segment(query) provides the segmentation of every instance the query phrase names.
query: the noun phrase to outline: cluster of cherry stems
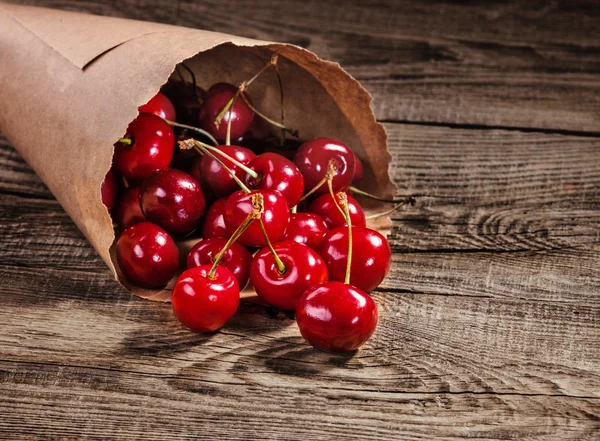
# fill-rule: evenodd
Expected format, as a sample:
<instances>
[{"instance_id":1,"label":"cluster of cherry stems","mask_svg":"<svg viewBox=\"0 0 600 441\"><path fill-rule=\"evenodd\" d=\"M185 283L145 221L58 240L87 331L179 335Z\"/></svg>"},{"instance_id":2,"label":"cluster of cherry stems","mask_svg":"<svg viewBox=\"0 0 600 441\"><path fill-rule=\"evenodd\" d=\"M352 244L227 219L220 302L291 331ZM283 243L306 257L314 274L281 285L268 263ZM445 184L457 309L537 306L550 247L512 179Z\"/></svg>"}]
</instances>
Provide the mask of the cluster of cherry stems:
<instances>
[{"instance_id":1,"label":"cluster of cherry stems","mask_svg":"<svg viewBox=\"0 0 600 441\"><path fill-rule=\"evenodd\" d=\"M187 268L175 282L171 297L174 314L183 325L197 332L214 332L230 320L238 308L241 291L250 281L261 300L279 309L294 311L301 334L313 346L331 352L352 351L364 344L374 332L378 318L377 306L368 294L383 281L391 265L391 251L386 238L376 231L366 227L366 217L359 204L347 191L362 178L362 164L346 144L332 138L317 138L302 144L291 160L280 154L269 151L256 155L251 149L230 143L257 145L251 134L256 115L281 129L280 146L286 145L286 133L298 135L284 125L283 92L275 55L254 78L237 86L225 83L215 84L205 92L192 81L171 81L146 104L140 107L138 117L129 125L126 135L116 143L112 167L102 184L102 199L121 232L116 248L119 267L130 283L147 288L163 287L176 275L179 265L179 251L172 237L183 238L197 230L203 216L200 240L187 255ZM245 91L257 77L270 68L276 72L281 92L281 123L271 120L255 108ZM207 211L207 198L213 200Z\"/></svg>"}]
</instances>

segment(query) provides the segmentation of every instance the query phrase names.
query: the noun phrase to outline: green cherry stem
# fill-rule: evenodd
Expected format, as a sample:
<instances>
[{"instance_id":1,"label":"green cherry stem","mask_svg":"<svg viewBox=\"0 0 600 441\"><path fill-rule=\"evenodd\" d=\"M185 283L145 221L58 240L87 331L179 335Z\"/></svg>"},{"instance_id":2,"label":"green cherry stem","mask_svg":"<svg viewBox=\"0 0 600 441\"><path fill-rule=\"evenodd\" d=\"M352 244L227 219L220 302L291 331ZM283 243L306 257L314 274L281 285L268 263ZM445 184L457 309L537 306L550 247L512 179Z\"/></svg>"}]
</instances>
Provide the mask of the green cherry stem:
<instances>
[{"instance_id":1,"label":"green cherry stem","mask_svg":"<svg viewBox=\"0 0 600 441\"><path fill-rule=\"evenodd\" d=\"M240 91L238 90L234 96L232 101L231 108L232 109L229 113L229 117L227 123L226 137L225 141L226 145L231 145L231 134L232 116L231 114L233 110L233 107Z\"/></svg>"},{"instance_id":2,"label":"green cherry stem","mask_svg":"<svg viewBox=\"0 0 600 441\"><path fill-rule=\"evenodd\" d=\"M262 232L268 247L274 259L277 266L278 272L281 276L287 272L287 269L277 254L269 238L263 223L262 218L259 218L258 220Z\"/></svg>"},{"instance_id":3,"label":"green cherry stem","mask_svg":"<svg viewBox=\"0 0 600 441\"><path fill-rule=\"evenodd\" d=\"M120 138L117 142L117 143L121 143L127 145L131 145L135 142L130 138L127 138L123 137L125 138Z\"/></svg>"},{"instance_id":4,"label":"green cherry stem","mask_svg":"<svg viewBox=\"0 0 600 441\"><path fill-rule=\"evenodd\" d=\"M292 129L285 126L284 125L273 120L262 113L253 106L245 96L243 93L241 96L244 101L253 112L260 117L266 121L270 124L284 131L297 138L299 134L298 130Z\"/></svg>"},{"instance_id":5,"label":"green cherry stem","mask_svg":"<svg viewBox=\"0 0 600 441\"><path fill-rule=\"evenodd\" d=\"M217 148L206 145L204 147L209 150L223 157L231 162L237 166L255 179L259 179L259 174L255 171L245 165Z\"/></svg>"},{"instance_id":6,"label":"green cherry stem","mask_svg":"<svg viewBox=\"0 0 600 441\"><path fill-rule=\"evenodd\" d=\"M335 162L331 159L328 165L328 170L324 177L309 191L303 195L299 201L300 202L306 199L310 196L316 191L324 184L333 179L336 172Z\"/></svg>"},{"instance_id":7,"label":"green cherry stem","mask_svg":"<svg viewBox=\"0 0 600 441\"><path fill-rule=\"evenodd\" d=\"M414 205L416 201L413 197L408 197L404 200L398 203L392 208L391 209L384 212L372 214L373 215L366 216L366 220L376 219L376 218L390 214L394 212L403 206L408 204L413 205Z\"/></svg>"},{"instance_id":8,"label":"green cherry stem","mask_svg":"<svg viewBox=\"0 0 600 441\"><path fill-rule=\"evenodd\" d=\"M218 145L218 142L211 134L204 130L200 128L188 125L175 122L176 121L165 120L170 126L182 128L200 133L209 139L216 145Z\"/></svg>"},{"instance_id":9,"label":"green cherry stem","mask_svg":"<svg viewBox=\"0 0 600 441\"><path fill-rule=\"evenodd\" d=\"M399 201L392 199L388 199L377 196L360 189L357 188L353 186L352 186L347 189L351 192L365 196L369 198L383 202L393 203L397 203Z\"/></svg>"},{"instance_id":10,"label":"green cherry stem","mask_svg":"<svg viewBox=\"0 0 600 441\"><path fill-rule=\"evenodd\" d=\"M348 202L346 193L339 193L340 202L344 209L344 214L348 228L348 246L347 261L345 277L344 283L349 285L350 281L351 270L352 254L353 247L352 244L352 228Z\"/></svg>"}]
</instances>

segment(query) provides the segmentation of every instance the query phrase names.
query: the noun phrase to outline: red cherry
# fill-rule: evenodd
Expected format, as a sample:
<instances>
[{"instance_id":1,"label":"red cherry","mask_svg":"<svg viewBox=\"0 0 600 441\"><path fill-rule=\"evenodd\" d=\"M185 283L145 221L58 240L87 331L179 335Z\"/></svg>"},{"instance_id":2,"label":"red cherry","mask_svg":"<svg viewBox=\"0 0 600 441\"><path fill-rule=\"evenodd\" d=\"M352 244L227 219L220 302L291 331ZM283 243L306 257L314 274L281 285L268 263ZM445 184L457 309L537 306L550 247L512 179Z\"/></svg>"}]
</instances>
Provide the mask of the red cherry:
<instances>
[{"instance_id":1,"label":"red cherry","mask_svg":"<svg viewBox=\"0 0 600 441\"><path fill-rule=\"evenodd\" d=\"M391 250L388 242L384 236L374 230L362 227L354 226L352 230L352 239L353 249L350 278L350 283L358 288L368 292L373 290L381 283L388 273L391 263ZM342 226L329 231L324 237L316 250L325 261L329 270L330 280L345 281L348 247L348 226Z\"/></svg>"},{"instance_id":2,"label":"red cherry","mask_svg":"<svg viewBox=\"0 0 600 441\"><path fill-rule=\"evenodd\" d=\"M222 266L217 266L215 274L212 278L208 278L212 265L202 265L184 271L177 281L173 289L171 301L174 314L181 324L197 332L213 332L220 328L231 319L237 310L239 303L240 290L235 277L228 269Z\"/></svg>"},{"instance_id":3,"label":"red cherry","mask_svg":"<svg viewBox=\"0 0 600 441\"><path fill-rule=\"evenodd\" d=\"M107 208L110 214L112 213L115 202L117 198L118 189L118 185L115 173L111 168L106 175L101 185L101 198L102 202Z\"/></svg>"},{"instance_id":4,"label":"red cherry","mask_svg":"<svg viewBox=\"0 0 600 441\"><path fill-rule=\"evenodd\" d=\"M341 352L354 351L364 344L371 336L375 330L378 318L377 306L370 296L354 286L335 281L331 281L309 288L301 297L296 312L296 318L301 334L310 344L319 349L330 352Z\"/></svg>"},{"instance_id":5,"label":"red cherry","mask_svg":"<svg viewBox=\"0 0 600 441\"><path fill-rule=\"evenodd\" d=\"M206 204L203 193L198 183L187 173L174 169L165 169L154 173L141 184L140 191L140 202L143 213L148 220L156 223L175 235L184 236L195 230L206 208Z\"/></svg>"},{"instance_id":6,"label":"red cherry","mask_svg":"<svg viewBox=\"0 0 600 441\"><path fill-rule=\"evenodd\" d=\"M227 198L225 197L217 200L211 205L207 211L202 229L202 238L224 237L228 237L229 233L225 223L225 209Z\"/></svg>"},{"instance_id":7,"label":"red cherry","mask_svg":"<svg viewBox=\"0 0 600 441\"><path fill-rule=\"evenodd\" d=\"M354 176L352 181L352 185L356 185L359 184L363 177L364 170L363 167L361 160L356 156L355 157L355 171Z\"/></svg>"},{"instance_id":8,"label":"red cherry","mask_svg":"<svg viewBox=\"0 0 600 441\"><path fill-rule=\"evenodd\" d=\"M316 248L328 230L327 226L321 217L312 213L292 213L290 216L290 221L282 239L285 240L292 240L296 242L304 244L313 249L317 249Z\"/></svg>"},{"instance_id":9,"label":"red cherry","mask_svg":"<svg viewBox=\"0 0 600 441\"><path fill-rule=\"evenodd\" d=\"M240 289L244 289L248 282L250 274L250 268L252 260L252 256L246 248L237 243L233 243L224 254L219 264L231 271L236 278ZM221 237L214 237L202 240L195 245L190 251L187 257L187 269L206 264L213 264L215 256L220 252L229 240Z\"/></svg>"},{"instance_id":10,"label":"red cherry","mask_svg":"<svg viewBox=\"0 0 600 441\"><path fill-rule=\"evenodd\" d=\"M332 161L336 169L332 182L333 192L344 190L349 187L352 182L355 171L355 156L348 146L340 141L330 138L317 138L303 144L298 150L294 158L294 162L301 172L304 178L306 190L311 190L325 177L329 169L330 160ZM327 184L323 184L318 188L317 193L324 193L328 191Z\"/></svg>"},{"instance_id":11,"label":"red cherry","mask_svg":"<svg viewBox=\"0 0 600 441\"><path fill-rule=\"evenodd\" d=\"M141 209L139 198L140 187L134 187L126 190L122 196L119 204L116 209L115 220L121 231L123 231L131 226L145 221L146 219Z\"/></svg>"},{"instance_id":12,"label":"red cherry","mask_svg":"<svg viewBox=\"0 0 600 441\"><path fill-rule=\"evenodd\" d=\"M320 196L315 199L309 204L308 211L319 215L325 222L328 228L332 229L337 227L346 225L346 221L345 218L336 206L331 195L328 193ZM347 193L348 206L352 225L357 226L366 227L366 217L358 201Z\"/></svg>"},{"instance_id":13,"label":"red cherry","mask_svg":"<svg viewBox=\"0 0 600 441\"><path fill-rule=\"evenodd\" d=\"M328 277L328 270L323 260L317 253L307 246L293 241L286 241L273 244L276 253L287 269L283 274L279 272L276 262L269 248L265 247L254 256L250 272L251 281L259 297L270 305L286 310L295 310L301 295L311 286L327 281Z\"/></svg>"},{"instance_id":14,"label":"red cherry","mask_svg":"<svg viewBox=\"0 0 600 441\"><path fill-rule=\"evenodd\" d=\"M207 93L202 107L200 113L200 121L201 127L213 135L217 140L222 141L226 139L228 122L231 118L231 128L230 135L231 139L236 139L244 135L251 125L254 116L254 112L250 108L239 95L234 104L225 114L218 126L215 124L215 120L230 100L236 93L238 89L236 86L226 83L217 83L210 87ZM252 103L247 94L244 94L247 100Z\"/></svg>"},{"instance_id":15,"label":"red cherry","mask_svg":"<svg viewBox=\"0 0 600 441\"><path fill-rule=\"evenodd\" d=\"M179 261L179 256L176 244L166 231L151 222L142 222L126 229L118 239L116 249L119 266L128 280L137 285L147 288L155 288L166 285L177 272Z\"/></svg>"},{"instance_id":16,"label":"red cherry","mask_svg":"<svg viewBox=\"0 0 600 441\"><path fill-rule=\"evenodd\" d=\"M162 93L159 92L145 104L139 107L138 109L140 113L148 113L153 114L167 120L172 121L176 121L176 114L175 109L171 101Z\"/></svg>"},{"instance_id":17,"label":"red cherry","mask_svg":"<svg viewBox=\"0 0 600 441\"><path fill-rule=\"evenodd\" d=\"M200 160L200 168L199 172L193 172L200 175L204 187L209 189L215 196L219 197L229 195L240 188L228 171L223 168L216 160L205 154ZM232 146L217 146L218 149L227 155L246 165L257 156L252 151L243 147L230 145ZM223 156L215 152L215 157L217 157L228 167L234 172L236 176L242 180L245 172ZM198 166L192 165L193 169Z\"/></svg>"},{"instance_id":18,"label":"red cherry","mask_svg":"<svg viewBox=\"0 0 600 441\"><path fill-rule=\"evenodd\" d=\"M277 191L258 190L247 194L240 190L232 194L227 200L225 208L225 223L230 234L234 233L252 211L253 208L251 198L251 194L262 193L264 200L264 211L262 214L262 219L269 239L273 242L279 241L283 235L289 222L290 217L289 210L285 198ZM238 242L246 246L253 247L262 247L267 245L258 221L254 221L239 238Z\"/></svg>"},{"instance_id":19,"label":"red cherry","mask_svg":"<svg viewBox=\"0 0 600 441\"><path fill-rule=\"evenodd\" d=\"M248 174L244 174L245 183L250 189L277 190L284 196L290 207L295 206L299 201L304 191L304 178L295 164L283 156L275 153L263 153L254 158L247 166L259 174L257 179Z\"/></svg>"},{"instance_id":20,"label":"red cherry","mask_svg":"<svg viewBox=\"0 0 600 441\"><path fill-rule=\"evenodd\" d=\"M135 181L141 181L154 172L168 167L172 159L174 148L174 134L170 126L162 119L152 114L142 113L128 126L126 137L132 140L132 144L119 143L115 144L114 161L115 166L120 173L128 179Z\"/></svg>"}]
</instances>

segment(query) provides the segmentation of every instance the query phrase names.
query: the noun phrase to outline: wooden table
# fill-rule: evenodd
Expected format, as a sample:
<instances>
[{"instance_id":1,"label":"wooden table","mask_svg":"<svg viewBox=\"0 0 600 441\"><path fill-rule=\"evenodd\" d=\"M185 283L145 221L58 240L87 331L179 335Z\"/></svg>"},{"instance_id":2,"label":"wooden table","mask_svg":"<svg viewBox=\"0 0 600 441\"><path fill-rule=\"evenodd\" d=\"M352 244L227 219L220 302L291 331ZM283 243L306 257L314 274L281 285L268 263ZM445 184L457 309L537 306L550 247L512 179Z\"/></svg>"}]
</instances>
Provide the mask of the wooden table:
<instances>
[{"instance_id":1,"label":"wooden table","mask_svg":"<svg viewBox=\"0 0 600 441\"><path fill-rule=\"evenodd\" d=\"M340 63L373 94L376 114L388 131L393 161L391 172L402 192L418 196L417 207L396 214L392 240L394 255L391 274L374 296L380 307L381 320L375 337L354 356L333 356L313 350L303 342L292 319L269 316L262 307L245 304L231 324L214 336L197 335L182 329L171 314L170 306L139 300L121 288L45 186L4 138L0 144L0 435L6 439L177 439L181 438L240 439L499 439L600 440L600 9L598 1L471 2L382 0L322 2L318 0L188 1L130 0L117 2L40 0L27 3L204 28L258 38L296 43Z\"/></svg>"}]
</instances>

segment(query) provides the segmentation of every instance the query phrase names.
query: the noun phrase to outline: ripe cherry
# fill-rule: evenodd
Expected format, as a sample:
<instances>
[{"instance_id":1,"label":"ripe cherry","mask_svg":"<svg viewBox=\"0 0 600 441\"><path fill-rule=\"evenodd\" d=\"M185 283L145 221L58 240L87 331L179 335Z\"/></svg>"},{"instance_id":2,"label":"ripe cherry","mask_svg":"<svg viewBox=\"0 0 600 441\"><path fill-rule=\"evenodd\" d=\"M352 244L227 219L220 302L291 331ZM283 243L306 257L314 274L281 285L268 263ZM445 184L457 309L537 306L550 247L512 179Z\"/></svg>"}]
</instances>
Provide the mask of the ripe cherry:
<instances>
[{"instance_id":1,"label":"ripe cherry","mask_svg":"<svg viewBox=\"0 0 600 441\"><path fill-rule=\"evenodd\" d=\"M303 144L298 150L294 158L294 162L301 172L304 178L305 184L305 188L309 190L315 187L326 178L331 166L335 169L332 181L333 192L344 190L350 186L354 177L355 169L355 156L348 146L340 141L330 138L317 138ZM321 184L316 191L316 193L324 193L328 191L327 184Z\"/></svg>"},{"instance_id":2,"label":"ripe cherry","mask_svg":"<svg viewBox=\"0 0 600 441\"><path fill-rule=\"evenodd\" d=\"M285 240L291 240L303 244L315 250L328 230L327 226L321 217L313 213L292 213L290 216L290 221L282 239Z\"/></svg>"},{"instance_id":3,"label":"ripe cherry","mask_svg":"<svg viewBox=\"0 0 600 441\"><path fill-rule=\"evenodd\" d=\"M202 229L202 237L206 239L216 237L228 237L229 233L225 223L225 208L227 197L224 197L216 200L207 210Z\"/></svg>"},{"instance_id":4,"label":"ripe cherry","mask_svg":"<svg viewBox=\"0 0 600 441\"><path fill-rule=\"evenodd\" d=\"M143 213L149 221L154 222L173 234L181 236L185 236L196 229L206 207L204 196L200 185L187 173L174 169L165 169L154 173L141 184L140 193L140 202Z\"/></svg>"},{"instance_id":5,"label":"ripe cherry","mask_svg":"<svg viewBox=\"0 0 600 441\"><path fill-rule=\"evenodd\" d=\"M331 195L328 193L320 196L313 200L309 205L307 211L319 215L325 222L328 228L332 229L337 227L346 225L345 217L336 206ZM347 193L347 198L349 211L352 225L366 227L366 217L358 201ZM336 193L336 199L338 196Z\"/></svg>"},{"instance_id":6,"label":"ripe cherry","mask_svg":"<svg viewBox=\"0 0 600 441\"><path fill-rule=\"evenodd\" d=\"M328 277L327 267L322 259L317 253L307 246L293 241L286 241L273 244L274 250L285 267L284 271L280 272L274 256L268 246L261 249L253 258L250 273L251 281L259 297L270 305L286 310L295 310L299 299L309 287L327 281Z\"/></svg>"},{"instance_id":7,"label":"ripe cherry","mask_svg":"<svg viewBox=\"0 0 600 441\"><path fill-rule=\"evenodd\" d=\"M229 195L239 189L238 185L227 170L220 165L216 160L205 154L200 160L199 164L200 170L193 173L200 175L204 187L209 189L215 196L219 197ZM216 146L220 151L240 162L245 165L255 158L256 156L252 151L246 148L238 146ZM215 157L219 158L224 164L234 172L237 177L241 180L245 174L243 170L222 155L215 153ZM198 166L193 165L193 170Z\"/></svg>"},{"instance_id":8,"label":"ripe cherry","mask_svg":"<svg viewBox=\"0 0 600 441\"><path fill-rule=\"evenodd\" d=\"M140 113L148 113L153 114L167 120L172 121L176 121L176 114L175 109L171 101L165 95L159 92L145 104L139 107L138 109Z\"/></svg>"},{"instance_id":9,"label":"ripe cherry","mask_svg":"<svg viewBox=\"0 0 600 441\"><path fill-rule=\"evenodd\" d=\"M123 194L115 212L115 220L121 231L123 231L131 226L145 221L146 219L141 209L139 198L140 186L127 189Z\"/></svg>"},{"instance_id":10,"label":"ripe cherry","mask_svg":"<svg viewBox=\"0 0 600 441\"><path fill-rule=\"evenodd\" d=\"M228 122L231 118L231 124L230 139L236 139L244 135L251 125L255 113L250 109L241 96L237 97L232 107L229 108L218 125L215 121L227 104L234 96L238 89L236 86L226 83L217 83L210 87L206 94L200 113L200 123L201 127L210 133L219 141L224 141L226 138ZM245 94L245 98L251 103L250 98Z\"/></svg>"},{"instance_id":11,"label":"ripe cherry","mask_svg":"<svg viewBox=\"0 0 600 441\"><path fill-rule=\"evenodd\" d=\"M351 285L334 281L330 281L310 288L304 293L299 301L296 311L296 318L301 334L310 344L319 349L330 352L341 352L354 351L364 344L371 336L375 330L378 318L377 306L371 297L361 290Z\"/></svg>"},{"instance_id":12,"label":"ripe cherry","mask_svg":"<svg viewBox=\"0 0 600 441\"><path fill-rule=\"evenodd\" d=\"M368 228L353 226L352 231L352 240L354 251L351 264L350 279L350 284L366 292L372 291L381 283L388 273L391 263L391 252L389 244L385 237L376 231ZM345 277L348 253L348 228L344 226L329 231L324 237L316 250L328 265L330 280L339 281L344 281Z\"/></svg>"},{"instance_id":13,"label":"ripe cherry","mask_svg":"<svg viewBox=\"0 0 600 441\"><path fill-rule=\"evenodd\" d=\"M172 292L172 309L177 319L185 326L196 332L213 332L220 328L231 319L237 310L239 303L240 290L235 277L228 269L223 266L217 265L215 271L211 274L212 265L202 265L184 271L177 280Z\"/></svg>"},{"instance_id":14,"label":"ripe cherry","mask_svg":"<svg viewBox=\"0 0 600 441\"><path fill-rule=\"evenodd\" d=\"M135 181L141 181L154 172L168 167L172 159L175 141L173 131L169 125L159 117L152 114L142 113L129 126L125 137L115 144L114 161L115 167L125 178Z\"/></svg>"},{"instance_id":15,"label":"ripe cherry","mask_svg":"<svg viewBox=\"0 0 600 441\"><path fill-rule=\"evenodd\" d=\"M122 233L117 242L116 250L119 266L128 280L137 285L147 288L155 288L166 285L175 274L178 268L179 256L176 244L166 231L151 222L142 222L128 228Z\"/></svg>"},{"instance_id":16,"label":"ripe cherry","mask_svg":"<svg viewBox=\"0 0 600 441\"><path fill-rule=\"evenodd\" d=\"M102 202L106 207L110 213L112 213L117 197L118 189L118 185L115 173L111 168L106 175L101 185L101 198Z\"/></svg>"},{"instance_id":17,"label":"ripe cherry","mask_svg":"<svg viewBox=\"0 0 600 441\"><path fill-rule=\"evenodd\" d=\"M288 225L290 217L288 205L284 197L277 191L258 190L252 191L248 194L241 190L232 194L227 200L225 207L225 223L230 234L236 230L253 210L251 195L261 193L264 199L264 211L262 214L262 221L268 236L271 241L275 242L281 239ZM261 247L267 245L258 221L254 221L239 238L239 243L251 247Z\"/></svg>"},{"instance_id":18,"label":"ripe cherry","mask_svg":"<svg viewBox=\"0 0 600 441\"><path fill-rule=\"evenodd\" d=\"M361 160L356 156L355 157L355 171L354 176L352 181L352 185L356 185L359 184L363 177L364 170L363 167Z\"/></svg>"},{"instance_id":19,"label":"ripe cherry","mask_svg":"<svg viewBox=\"0 0 600 441\"><path fill-rule=\"evenodd\" d=\"M252 256L246 248L237 243L233 243L225 252L219 264L230 270L235 277L241 290L245 288L248 282L250 274L250 268L252 261ZM190 251L187 257L187 268L191 268L202 265L214 263L215 256L224 248L228 241L227 238L217 237L207 238L197 243Z\"/></svg>"},{"instance_id":20,"label":"ripe cherry","mask_svg":"<svg viewBox=\"0 0 600 441\"><path fill-rule=\"evenodd\" d=\"M304 191L304 179L298 168L293 162L281 155L269 152L258 155L248 163L248 167L257 173L258 177L254 177L249 174L244 174L244 182L250 189L277 190L284 196L290 207L295 206L299 201Z\"/></svg>"}]
</instances>

